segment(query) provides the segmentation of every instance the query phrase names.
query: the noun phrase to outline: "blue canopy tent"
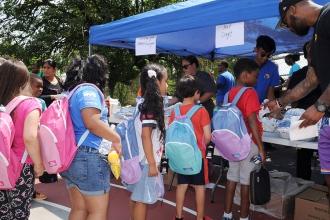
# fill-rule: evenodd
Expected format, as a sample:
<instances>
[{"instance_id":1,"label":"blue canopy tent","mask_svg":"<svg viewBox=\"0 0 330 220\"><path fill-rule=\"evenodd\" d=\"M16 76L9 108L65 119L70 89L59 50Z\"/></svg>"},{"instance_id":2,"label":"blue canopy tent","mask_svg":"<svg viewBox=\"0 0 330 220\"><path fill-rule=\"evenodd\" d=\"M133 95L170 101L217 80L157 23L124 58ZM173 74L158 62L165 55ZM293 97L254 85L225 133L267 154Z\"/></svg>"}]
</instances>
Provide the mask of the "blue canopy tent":
<instances>
[{"instance_id":1,"label":"blue canopy tent","mask_svg":"<svg viewBox=\"0 0 330 220\"><path fill-rule=\"evenodd\" d=\"M157 53L170 53L182 56L191 55L195 55L211 59L219 58L229 56L251 56L257 36L262 35L269 35L275 39L277 46L277 53L289 52L301 50L302 46L311 36L299 37L286 30L276 30L275 27L277 23L279 14L278 9L279 0L192 0L175 4L105 24L92 26L90 29L90 36L89 41L90 45L102 45L121 48L135 49L135 38L140 37L153 35L157 35ZM217 25L233 23L245 21L245 41L244 45L233 46L220 48L215 48L215 34ZM316 3L323 5L328 2L325 0L315 0Z\"/></svg>"}]
</instances>

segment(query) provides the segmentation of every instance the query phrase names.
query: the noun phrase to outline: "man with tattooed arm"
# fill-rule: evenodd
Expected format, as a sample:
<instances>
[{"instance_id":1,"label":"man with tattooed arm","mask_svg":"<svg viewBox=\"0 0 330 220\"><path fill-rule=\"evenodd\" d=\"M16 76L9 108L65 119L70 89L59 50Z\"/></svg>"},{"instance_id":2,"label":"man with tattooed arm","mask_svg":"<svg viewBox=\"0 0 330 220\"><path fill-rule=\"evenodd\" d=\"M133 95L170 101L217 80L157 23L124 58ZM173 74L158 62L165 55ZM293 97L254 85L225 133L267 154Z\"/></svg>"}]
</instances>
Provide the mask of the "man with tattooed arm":
<instances>
[{"instance_id":1,"label":"man with tattooed arm","mask_svg":"<svg viewBox=\"0 0 330 220\"><path fill-rule=\"evenodd\" d=\"M282 0L279 4L279 10L281 18L279 24L281 26L287 28L294 33L300 36L306 35L311 27L314 27L314 33L311 42L311 63L308 68L307 77L286 94L279 99L271 101L266 104L272 112L271 115L274 117L278 117L281 111L285 106L306 96L320 84L322 94L317 101L313 105L309 107L301 117L303 121L300 127L306 127L315 124L322 118L322 124L319 136L319 147L318 145L321 169L321 173L325 175L325 179L330 193L330 104L330 3L322 7L310 0Z\"/></svg>"}]
</instances>

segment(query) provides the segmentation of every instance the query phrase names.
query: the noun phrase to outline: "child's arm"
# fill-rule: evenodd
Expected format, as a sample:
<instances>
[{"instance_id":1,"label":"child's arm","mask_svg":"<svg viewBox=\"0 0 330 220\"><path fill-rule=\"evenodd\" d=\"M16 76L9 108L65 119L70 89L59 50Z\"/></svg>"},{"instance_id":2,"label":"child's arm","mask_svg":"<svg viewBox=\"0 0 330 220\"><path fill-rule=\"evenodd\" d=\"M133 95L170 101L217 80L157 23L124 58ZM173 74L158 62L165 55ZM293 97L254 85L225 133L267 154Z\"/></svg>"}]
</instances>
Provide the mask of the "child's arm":
<instances>
[{"instance_id":1,"label":"child's arm","mask_svg":"<svg viewBox=\"0 0 330 220\"><path fill-rule=\"evenodd\" d=\"M116 132L116 131L110 128L107 123L106 123L100 119L101 117L101 113L99 109L93 108L86 108L81 111L81 114L85 127L93 134L113 142L112 143L112 145L117 152L121 154L121 142L120 137Z\"/></svg>"},{"instance_id":2,"label":"child's arm","mask_svg":"<svg viewBox=\"0 0 330 220\"><path fill-rule=\"evenodd\" d=\"M158 175L158 171L155 159L154 157L153 148L151 137L153 127L142 127L142 133L141 135L144 152L149 165L149 176L156 176Z\"/></svg>"},{"instance_id":3,"label":"child's arm","mask_svg":"<svg viewBox=\"0 0 330 220\"><path fill-rule=\"evenodd\" d=\"M211 139L211 127L209 123L208 125L204 126L203 128L204 138L204 142L206 146L210 141Z\"/></svg>"},{"instance_id":4,"label":"child's arm","mask_svg":"<svg viewBox=\"0 0 330 220\"><path fill-rule=\"evenodd\" d=\"M257 123L257 116L255 112L253 114L252 112L248 118L249 125L250 127L252 132L252 136L253 136L257 143L256 143L258 147L259 153L262 159L262 162L265 162L265 157L266 159L265 152L263 146L262 140L258 130Z\"/></svg>"},{"instance_id":5,"label":"child's arm","mask_svg":"<svg viewBox=\"0 0 330 220\"><path fill-rule=\"evenodd\" d=\"M31 158L34 164L34 171L36 176L38 177L42 175L44 171L44 168L42 160L41 155L40 147L38 137L38 128L40 116L40 111L38 110L34 110L29 113L28 114L24 122L23 137L24 143L26 147L26 150Z\"/></svg>"}]
</instances>

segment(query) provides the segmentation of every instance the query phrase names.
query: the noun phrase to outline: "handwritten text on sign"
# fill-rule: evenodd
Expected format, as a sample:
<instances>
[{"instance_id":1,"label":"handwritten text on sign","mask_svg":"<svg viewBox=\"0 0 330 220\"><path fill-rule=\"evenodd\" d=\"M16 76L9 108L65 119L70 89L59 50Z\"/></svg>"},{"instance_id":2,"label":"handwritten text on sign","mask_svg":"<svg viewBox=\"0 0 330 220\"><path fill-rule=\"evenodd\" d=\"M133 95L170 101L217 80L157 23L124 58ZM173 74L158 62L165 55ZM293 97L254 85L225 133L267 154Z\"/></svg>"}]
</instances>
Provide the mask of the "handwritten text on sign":
<instances>
[{"instance_id":1,"label":"handwritten text on sign","mask_svg":"<svg viewBox=\"0 0 330 220\"><path fill-rule=\"evenodd\" d=\"M223 47L242 45L244 44L244 22L238 22L240 23L236 23L221 25L216 26L216 48Z\"/></svg>"},{"instance_id":2,"label":"handwritten text on sign","mask_svg":"<svg viewBox=\"0 0 330 220\"><path fill-rule=\"evenodd\" d=\"M156 40L157 36L148 36L144 37L136 38L135 45L135 52L136 56L143 55L156 54Z\"/></svg>"}]
</instances>

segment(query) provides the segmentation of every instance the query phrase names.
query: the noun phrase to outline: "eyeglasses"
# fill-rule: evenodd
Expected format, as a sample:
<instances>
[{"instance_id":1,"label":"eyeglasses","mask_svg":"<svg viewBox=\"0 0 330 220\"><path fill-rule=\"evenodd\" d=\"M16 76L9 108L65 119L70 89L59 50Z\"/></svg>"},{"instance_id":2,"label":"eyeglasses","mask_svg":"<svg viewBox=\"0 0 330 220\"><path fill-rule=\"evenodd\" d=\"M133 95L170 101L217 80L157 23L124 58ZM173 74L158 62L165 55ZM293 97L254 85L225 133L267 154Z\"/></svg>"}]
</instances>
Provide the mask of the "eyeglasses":
<instances>
[{"instance_id":1,"label":"eyeglasses","mask_svg":"<svg viewBox=\"0 0 330 220\"><path fill-rule=\"evenodd\" d=\"M185 64L187 65L182 65L183 70L184 69L188 69L188 67L192 64Z\"/></svg>"}]
</instances>

